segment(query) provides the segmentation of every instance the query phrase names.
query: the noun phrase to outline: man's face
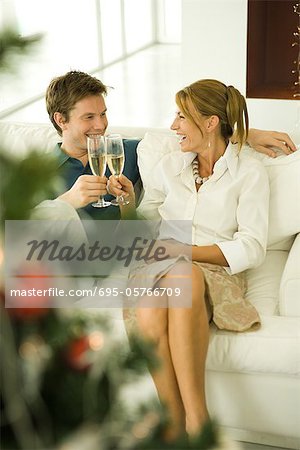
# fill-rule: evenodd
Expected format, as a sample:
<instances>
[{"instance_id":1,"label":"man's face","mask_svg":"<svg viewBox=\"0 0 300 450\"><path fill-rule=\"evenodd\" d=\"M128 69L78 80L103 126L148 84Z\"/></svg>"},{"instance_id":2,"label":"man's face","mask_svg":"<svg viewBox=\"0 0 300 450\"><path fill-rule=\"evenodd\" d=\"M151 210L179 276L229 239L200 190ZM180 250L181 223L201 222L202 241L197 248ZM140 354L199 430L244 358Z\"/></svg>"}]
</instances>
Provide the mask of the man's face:
<instances>
[{"instance_id":1,"label":"man's face","mask_svg":"<svg viewBox=\"0 0 300 450\"><path fill-rule=\"evenodd\" d=\"M86 153L87 149L87 136L94 135L92 134L104 135L108 124L108 121L106 115L106 107L104 99L102 95L95 95L91 96L88 96L77 102L71 111L69 117L69 121L64 123L62 130L63 138L63 142L62 147L69 153Z\"/></svg>"}]
</instances>

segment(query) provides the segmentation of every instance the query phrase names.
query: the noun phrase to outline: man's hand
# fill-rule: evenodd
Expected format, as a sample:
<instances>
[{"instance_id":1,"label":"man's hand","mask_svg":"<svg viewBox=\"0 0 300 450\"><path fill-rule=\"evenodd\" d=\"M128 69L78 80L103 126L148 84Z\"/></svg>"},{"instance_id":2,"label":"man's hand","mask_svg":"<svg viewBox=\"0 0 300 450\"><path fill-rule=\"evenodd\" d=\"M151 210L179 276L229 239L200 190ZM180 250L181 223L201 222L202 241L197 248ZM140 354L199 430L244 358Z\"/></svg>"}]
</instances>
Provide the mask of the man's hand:
<instances>
[{"instance_id":1,"label":"man's hand","mask_svg":"<svg viewBox=\"0 0 300 450\"><path fill-rule=\"evenodd\" d=\"M274 158L279 154L273 149L278 149L288 155L292 153L297 150L296 146L291 139L288 134L282 132L272 131L267 131L255 129L251 128L249 131L247 140L250 146L257 151L265 154Z\"/></svg>"},{"instance_id":2,"label":"man's hand","mask_svg":"<svg viewBox=\"0 0 300 450\"><path fill-rule=\"evenodd\" d=\"M69 190L60 196L58 198L67 202L73 206L76 209L83 207L89 204L98 200L99 196L107 194L107 190L106 187L107 183L107 179L105 176L101 177L92 175L81 175L76 181L70 190Z\"/></svg>"}]
</instances>

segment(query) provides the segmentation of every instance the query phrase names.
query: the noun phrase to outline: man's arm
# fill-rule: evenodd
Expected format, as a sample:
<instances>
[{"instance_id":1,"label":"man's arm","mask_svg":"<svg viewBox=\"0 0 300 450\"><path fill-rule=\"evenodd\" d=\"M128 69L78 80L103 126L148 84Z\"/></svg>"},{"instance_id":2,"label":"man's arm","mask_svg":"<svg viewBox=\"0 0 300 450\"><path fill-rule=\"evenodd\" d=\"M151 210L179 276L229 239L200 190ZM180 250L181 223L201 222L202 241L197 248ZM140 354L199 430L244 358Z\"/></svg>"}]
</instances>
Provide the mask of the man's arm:
<instances>
[{"instance_id":1,"label":"man's arm","mask_svg":"<svg viewBox=\"0 0 300 450\"><path fill-rule=\"evenodd\" d=\"M251 128L249 130L248 137L247 141L252 148L261 153L263 153L271 157L275 157L279 154L273 149L278 149L286 154L290 154L297 150L296 146L291 139L287 133L280 132L274 131L268 131Z\"/></svg>"}]
</instances>

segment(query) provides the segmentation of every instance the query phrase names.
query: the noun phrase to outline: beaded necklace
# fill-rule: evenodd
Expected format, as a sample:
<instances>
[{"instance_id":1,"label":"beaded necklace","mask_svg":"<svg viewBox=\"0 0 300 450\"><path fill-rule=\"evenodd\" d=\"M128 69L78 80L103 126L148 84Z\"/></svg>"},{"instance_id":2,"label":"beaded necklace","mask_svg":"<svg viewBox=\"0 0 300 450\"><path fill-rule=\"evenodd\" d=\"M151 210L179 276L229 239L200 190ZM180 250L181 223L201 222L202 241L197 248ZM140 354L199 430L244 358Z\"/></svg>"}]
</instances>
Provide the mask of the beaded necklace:
<instances>
[{"instance_id":1,"label":"beaded necklace","mask_svg":"<svg viewBox=\"0 0 300 450\"><path fill-rule=\"evenodd\" d=\"M196 183L200 185L201 185L207 181L211 176L210 174L208 177L201 177L199 174L199 162L197 157L193 160L192 165L193 177Z\"/></svg>"}]
</instances>

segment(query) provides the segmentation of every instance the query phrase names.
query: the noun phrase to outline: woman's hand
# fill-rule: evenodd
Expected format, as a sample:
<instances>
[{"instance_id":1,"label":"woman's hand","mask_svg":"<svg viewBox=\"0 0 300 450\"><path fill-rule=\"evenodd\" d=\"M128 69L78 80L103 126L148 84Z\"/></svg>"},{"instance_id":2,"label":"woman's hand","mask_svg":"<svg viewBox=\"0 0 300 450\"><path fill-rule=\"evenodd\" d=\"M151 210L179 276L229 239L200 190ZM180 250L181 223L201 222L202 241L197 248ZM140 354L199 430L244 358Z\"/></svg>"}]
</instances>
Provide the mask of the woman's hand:
<instances>
[{"instance_id":1,"label":"woman's hand","mask_svg":"<svg viewBox=\"0 0 300 450\"><path fill-rule=\"evenodd\" d=\"M247 140L250 146L257 151L265 154L274 158L279 154L273 149L278 149L288 155L292 153L297 150L295 145L287 133L280 132L274 131L268 131L250 128L249 131Z\"/></svg>"},{"instance_id":2,"label":"woman's hand","mask_svg":"<svg viewBox=\"0 0 300 450\"><path fill-rule=\"evenodd\" d=\"M129 201L135 203L135 195L133 185L131 181L124 175L123 174L118 177L111 175L108 182L107 186L107 190L109 194L116 196L115 197L123 195L122 196L129 199Z\"/></svg>"},{"instance_id":3,"label":"woman's hand","mask_svg":"<svg viewBox=\"0 0 300 450\"><path fill-rule=\"evenodd\" d=\"M134 219L136 214L135 203L135 195L134 188L132 182L123 174L118 177L111 175L108 181L107 188L108 193L115 196L122 196L130 201L128 205L120 205L121 215L122 219Z\"/></svg>"},{"instance_id":4,"label":"woman's hand","mask_svg":"<svg viewBox=\"0 0 300 450\"><path fill-rule=\"evenodd\" d=\"M182 243L173 239L168 239L164 240L156 240L151 242L150 246L145 246L144 255L148 255L145 261L147 264L151 264L162 259L171 259L176 257L180 255L185 256L191 260L192 256L192 246L187 244Z\"/></svg>"}]
</instances>

